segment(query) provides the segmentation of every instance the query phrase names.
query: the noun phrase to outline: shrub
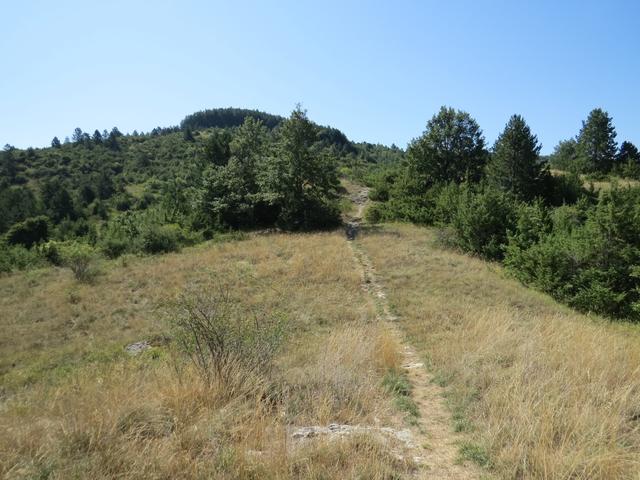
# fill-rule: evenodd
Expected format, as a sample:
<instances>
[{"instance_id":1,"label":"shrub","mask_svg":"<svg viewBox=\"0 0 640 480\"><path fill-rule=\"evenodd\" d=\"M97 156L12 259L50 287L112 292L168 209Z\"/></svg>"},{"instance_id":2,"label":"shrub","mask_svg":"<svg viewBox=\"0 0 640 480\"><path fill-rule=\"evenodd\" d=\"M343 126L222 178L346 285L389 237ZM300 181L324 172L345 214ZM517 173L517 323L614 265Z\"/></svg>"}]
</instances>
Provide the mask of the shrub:
<instances>
[{"instance_id":1,"label":"shrub","mask_svg":"<svg viewBox=\"0 0 640 480\"><path fill-rule=\"evenodd\" d=\"M207 383L218 382L231 390L235 388L245 388L258 378L268 374L273 364L273 359L284 337L284 321L277 317L251 318L238 314L227 287L222 287L215 291L199 291L191 289L183 293L177 302L173 314L174 322L177 332L176 337L183 350L188 354L202 377Z\"/></svg>"},{"instance_id":2,"label":"shrub","mask_svg":"<svg viewBox=\"0 0 640 480\"><path fill-rule=\"evenodd\" d=\"M44 265L43 259L35 249L28 249L21 245L8 245L4 243L0 243L0 273L9 273L15 270L22 270L39 267Z\"/></svg>"},{"instance_id":3,"label":"shrub","mask_svg":"<svg viewBox=\"0 0 640 480\"><path fill-rule=\"evenodd\" d=\"M54 241L49 241L39 246L39 254L52 264L58 266L62 264L62 259L60 253L60 242Z\"/></svg>"},{"instance_id":4,"label":"shrub","mask_svg":"<svg viewBox=\"0 0 640 480\"><path fill-rule=\"evenodd\" d=\"M174 225L167 225L163 226L152 224L143 229L140 236L140 241L141 247L144 252L153 254L173 252L179 250L179 236L180 232L178 227Z\"/></svg>"},{"instance_id":5,"label":"shrub","mask_svg":"<svg viewBox=\"0 0 640 480\"><path fill-rule=\"evenodd\" d=\"M96 268L97 254L94 248L87 244L75 242L60 244L60 257L63 265L71 270L78 281L83 282L89 282L94 279L98 272Z\"/></svg>"},{"instance_id":6,"label":"shrub","mask_svg":"<svg viewBox=\"0 0 640 480\"><path fill-rule=\"evenodd\" d=\"M99 247L106 257L113 259L117 258L130 250L133 239L128 239L114 232L107 232L102 238L99 243Z\"/></svg>"},{"instance_id":7,"label":"shrub","mask_svg":"<svg viewBox=\"0 0 640 480\"><path fill-rule=\"evenodd\" d=\"M522 282L548 293L555 298L583 311L590 311L614 317L640 318L640 279L637 273L640 262L640 228L637 219L640 215L640 189L615 189L602 193L597 205L589 207L583 202L571 207L557 208L551 216L553 226L540 229L538 236L527 234L526 223L520 220L506 250L505 265Z\"/></svg>"},{"instance_id":8,"label":"shrub","mask_svg":"<svg viewBox=\"0 0 640 480\"><path fill-rule=\"evenodd\" d=\"M508 240L508 231L514 227L517 203L512 196L497 189L486 187L479 192L475 192L465 185L462 189L458 200L457 207L452 219L452 225L456 234L458 245L464 250L475 253L489 259L501 259Z\"/></svg>"},{"instance_id":9,"label":"shrub","mask_svg":"<svg viewBox=\"0 0 640 480\"><path fill-rule=\"evenodd\" d=\"M49 232L48 219L44 216L39 216L30 218L29 218L12 226L9 230L6 236L7 243L11 245L22 245L30 249L35 244L47 240Z\"/></svg>"}]
</instances>

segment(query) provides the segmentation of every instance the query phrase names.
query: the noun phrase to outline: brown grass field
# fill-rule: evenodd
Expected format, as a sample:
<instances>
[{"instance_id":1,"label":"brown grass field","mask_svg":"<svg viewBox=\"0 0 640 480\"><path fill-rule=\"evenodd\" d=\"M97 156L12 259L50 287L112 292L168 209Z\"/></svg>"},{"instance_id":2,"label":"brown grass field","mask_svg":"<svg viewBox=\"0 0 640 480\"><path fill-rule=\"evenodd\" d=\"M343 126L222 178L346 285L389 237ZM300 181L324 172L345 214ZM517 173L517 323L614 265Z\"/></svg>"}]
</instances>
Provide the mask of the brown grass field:
<instances>
[{"instance_id":1,"label":"brown grass field","mask_svg":"<svg viewBox=\"0 0 640 480\"><path fill-rule=\"evenodd\" d=\"M412 459L402 456L404 446L366 433L348 436L342 440L293 442L290 433L292 427L340 423L403 427L403 416L393 406L391 395L381 386L384 374L398 365L397 344L375 320L373 307L361 287L361 279L342 233L304 235L275 235L190 249L181 253L105 263L97 280L91 285L77 283L68 270L48 269L0 278L1 337L0 476L7 478L93 479L120 478L337 478L398 478L415 470ZM188 285L206 291L218 283L226 284L243 315L277 315L286 319L288 336L269 376L248 378L238 369L232 384L207 383L166 338L169 334L170 302ZM148 338L156 346L133 358L122 350L128 343ZM266 395L276 388L278 396Z\"/></svg>"},{"instance_id":2,"label":"brown grass field","mask_svg":"<svg viewBox=\"0 0 640 480\"><path fill-rule=\"evenodd\" d=\"M92 284L78 283L66 269L50 268L0 277L0 477L14 479L172 479L177 478L264 479L365 479L430 478L429 455L437 455L438 445L429 445L430 431L420 431L420 419L407 417L413 406L411 398L395 398L388 388L389 372L400 372L404 348L396 339L397 330L424 360L435 382L445 393L460 463L477 462L483 470L463 469L466 478L545 479L640 479L640 328L581 315L509 279L500 267L438 246L436 231L407 225L365 227L355 244L367 256L399 328L390 329L379 317L379 306L363 288L363 275L342 232L314 234L252 236L245 240L203 245L179 253L153 257L130 257L101 264L101 273ZM227 380L206 381L175 342L175 300L185 291L213 292L223 284L242 318L284 318L286 336L270 370L249 373L238 365ZM409 447L396 439L365 432L336 438L293 439L292 432L298 427L335 424L414 429L427 463L418 466ZM123 347L138 340L147 340L154 346L138 356L128 356ZM417 399L423 419L430 405Z\"/></svg>"},{"instance_id":3,"label":"brown grass field","mask_svg":"<svg viewBox=\"0 0 640 480\"><path fill-rule=\"evenodd\" d=\"M376 266L391 303L410 342L423 354L439 383L446 386L456 429L469 432L474 440L461 446L461 453L488 466L501 479L640 479L640 331L636 326L612 323L578 314L506 277L499 266L437 247L435 230L403 225L372 227L358 240Z\"/></svg>"}]
</instances>

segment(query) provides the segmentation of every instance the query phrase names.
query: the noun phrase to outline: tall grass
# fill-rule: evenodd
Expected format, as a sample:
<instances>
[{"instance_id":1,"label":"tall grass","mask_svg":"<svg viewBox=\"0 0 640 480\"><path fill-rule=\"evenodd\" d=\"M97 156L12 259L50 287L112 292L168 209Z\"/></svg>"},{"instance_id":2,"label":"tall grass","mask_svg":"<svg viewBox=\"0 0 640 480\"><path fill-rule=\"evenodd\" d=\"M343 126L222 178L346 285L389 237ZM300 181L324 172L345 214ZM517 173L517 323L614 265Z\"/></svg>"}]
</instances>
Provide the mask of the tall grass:
<instances>
[{"instance_id":1,"label":"tall grass","mask_svg":"<svg viewBox=\"0 0 640 480\"><path fill-rule=\"evenodd\" d=\"M104 264L104 272L94 284L78 284L65 269L33 272L0 279L2 309L1 326L7 335L0 347L3 358L0 414L0 478L74 478L214 478L218 479L350 478L394 479L412 474L414 466L403 445L371 435L355 435L336 440L324 439L295 443L290 431L301 426L343 423L400 427L402 422L382 384L385 367L400 358L376 319L364 293L348 247L340 234L278 235L191 249L179 254ZM216 289L217 279L223 279L230 293L233 314L219 317L217 332L224 332L233 353L256 353L257 364L231 355L222 375L203 375L203 369L214 368L212 356L199 365L183 350L162 315L167 310L176 319L175 303L166 300L177 299L188 283L192 286L181 313L207 305L206 298ZM259 349L261 330L248 328L258 312L268 318L287 318L287 334L276 348ZM155 347L131 358L122 350L128 342L147 338ZM384 344L384 360L380 360L376 347Z\"/></svg>"},{"instance_id":2,"label":"tall grass","mask_svg":"<svg viewBox=\"0 0 640 480\"><path fill-rule=\"evenodd\" d=\"M382 276L403 328L428 361L439 382L448 388L448 397L459 429L472 430L473 442L464 444L460 454L477 457L502 478L561 479L637 479L640 469L640 328L632 325L616 325L597 318L577 314L505 277L499 266L435 247L435 231L408 226L389 226L381 231L366 234L361 241ZM394 235L394 248L387 248L389 235Z\"/></svg>"}]
</instances>

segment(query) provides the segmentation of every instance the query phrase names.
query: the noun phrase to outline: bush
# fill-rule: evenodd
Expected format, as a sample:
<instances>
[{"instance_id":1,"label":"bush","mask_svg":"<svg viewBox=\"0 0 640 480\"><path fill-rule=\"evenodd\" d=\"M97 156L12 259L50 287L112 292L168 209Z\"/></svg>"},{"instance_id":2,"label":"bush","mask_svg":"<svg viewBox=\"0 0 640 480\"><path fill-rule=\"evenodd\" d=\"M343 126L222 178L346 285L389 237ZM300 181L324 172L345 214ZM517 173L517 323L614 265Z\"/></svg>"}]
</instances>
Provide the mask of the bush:
<instances>
[{"instance_id":1,"label":"bush","mask_svg":"<svg viewBox=\"0 0 640 480\"><path fill-rule=\"evenodd\" d=\"M132 239L127 239L123 236L112 233L108 233L99 241L99 247L104 255L109 258L114 259L119 257L131 249Z\"/></svg>"},{"instance_id":2,"label":"bush","mask_svg":"<svg viewBox=\"0 0 640 480\"><path fill-rule=\"evenodd\" d=\"M47 240L49 233L48 219L44 216L39 216L26 219L22 222L16 224L11 227L6 235L6 240L9 245L21 245L30 248L35 244Z\"/></svg>"},{"instance_id":3,"label":"bush","mask_svg":"<svg viewBox=\"0 0 640 480\"><path fill-rule=\"evenodd\" d=\"M503 251L508 241L508 231L515 226L516 211L518 204L512 196L494 188L486 187L481 191L475 193L468 185L462 185L460 194L455 212L452 219L452 226L456 234L458 246L466 251L472 252L489 259L501 259L504 253Z\"/></svg>"},{"instance_id":4,"label":"bush","mask_svg":"<svg viewBox=\"0 0 640 480\"><path fill-rule=\"evenodd\" d=\"M273 360L282 342L284 335L284 323L281 318L275 317L252 318L239 314L235 308L236 303L232 300L227 287L222 287L216 291L200 291L191 289L184 292L177 302L173 313L177 339L184 351L188 354L204 380L209 384L217 382L231 390L235 388L243 389L254 384L255 380L268 374L273 364Z\"/></svg>"},{"instance_id":5,"label":"bush","mask_svg":"<svg viewBox=\"0 0 640 480\"><path fill-rule=\"evenodd\" d=\"M521 281L545 292L579 310L594 312L614 317L640 318L640 277L637 273L640 262L640 225L637 220L640 215L640 189L615 189L602 193L597 205L590 207L583 202L571 207L560 207L551 214L552 227L538 228L538 235L527 234L527 223L520 220L506 250L505 265Z\"/></svg>"},{"instance_id":6,"label":"bush","mask_svg":"<svg viewBox=\"0 0 640 480\"><path fill-rule=\"evenodd\" d=\"M62 260L60 252L60 242L54 241L49 241L39 246L39 249L38 249L41 256L43 257L52 264L58 266L62 264Z\"/></svg>"},{"instance_id":7,"label":"bush","mask_svg":"<svg viewBox=\"0 0 640 480\"><path fill-rule=\"evenodd\" d=\"M94 248L87 244L76 242L60 244L59 248L62 265L70 269L73 273L76 279L81 282L89 282L94 279L98 272L95 264L98 258L98 256Z\"/></svg>"},{"instance_id":8,"label":"bush","mask_svg":"<svg viewBox=\"0 0 640 480\"><path fill-rule=\"evenodd\" d=\"M21 245L8 245L4 243L0 243L0 273L9 273L16 270L23 270L40 267L46 265L43 259L35 249L28 249Z\"/></svg>"},{"instance_id":9,"label":"bush","mask_svg":"<svg viewBox=\"0 0 640 480\"><path fill-rule=\"evenodd\" d=\"M179 250L179 242L180 228L174 225L166 225L162 226L153 224L148 226L141 232L140 239L140 243L141 247L144 252L152 254L173 252Z\"/></svg>"}]
</instances>

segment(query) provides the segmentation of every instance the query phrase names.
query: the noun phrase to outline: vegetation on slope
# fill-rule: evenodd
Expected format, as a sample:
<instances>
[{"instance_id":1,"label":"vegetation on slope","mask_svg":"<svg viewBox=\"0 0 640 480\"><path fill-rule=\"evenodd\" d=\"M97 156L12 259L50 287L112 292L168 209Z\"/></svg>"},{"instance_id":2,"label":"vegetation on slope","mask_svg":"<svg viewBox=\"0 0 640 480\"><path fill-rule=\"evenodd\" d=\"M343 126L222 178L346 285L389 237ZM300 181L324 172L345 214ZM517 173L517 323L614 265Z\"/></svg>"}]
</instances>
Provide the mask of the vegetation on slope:
<instances>
[{"instance_id":1,"label":"vegetation on slope","mask_svg":"<svg viewBox=\"0 0 640 480\"><path fill-rule=\"evenodd\" d=\"M320 478L398 478L416 468L404 452L405 446L393 439L360 432L334 441L291 439L293 427L342 423L403 428L400 416L394 412L392 396L383 385L385 372L400 366L394 340L379 324L360 284L361 280L342 234L262 235L243 241L200 246L177 254L109 262L94 284L77 283L67 270L47 268L0 279L1 327L7 335L0 346L2 398L0 449L0 476L11 478ZM191 306L221 322L207 332L225 334L224 366L205 370L224 374L208 376L191 361L193 351L180 341L185 322ZM134 358L124 353L125 344L146 339L153 346Z\"/></svg>"},{"instance_id":2,"label":"vegetation on slope","mask_svg":"<svg viewBox=\"0 0 640 480\"><path fill-rule=\"evenodd\" d=\"M506 277L500 267L440 247L436 230L402 225L392 225L365 230L358 241L372 259L389 293L389 299L411 343L421 352L440 383L447 386L456 429L469 432L476 440L461 445L461 453L488 467L500 478L549 478L632 479L637 477L640 454L640 424L637 417L640 400L640 337L636 326L617 324L577 314Z\"/></svg>"},{"instance_id":3,"label":"vegetation on slope","mask_svg":"<svg viewBox=\"0 0 640 480\"><path fill-rule=\"evenodd\" d=\"M517 278L582 311L600 313L616 318L639 320L640 264L640 188L614 186L606 191L585 190L577 173L557 176L552 175L548 164L539 156L540 144L522 117L513 115L489 152L478 124L466 113L443 107L428 123L424 134L409 145L406 162L378 172L369 182L372 187L371 198L377 201L368 211L368 221L407 220L417 223L444 227L446 243L491 260L503 260ZM617 163L615 159L624 157L629 162L639 162L628 145L615 156L615 132L605 112L594 110L583 127L579 152L582 164L594 166L590 171L611 171Z\"/></svg>"}]
</instances>

